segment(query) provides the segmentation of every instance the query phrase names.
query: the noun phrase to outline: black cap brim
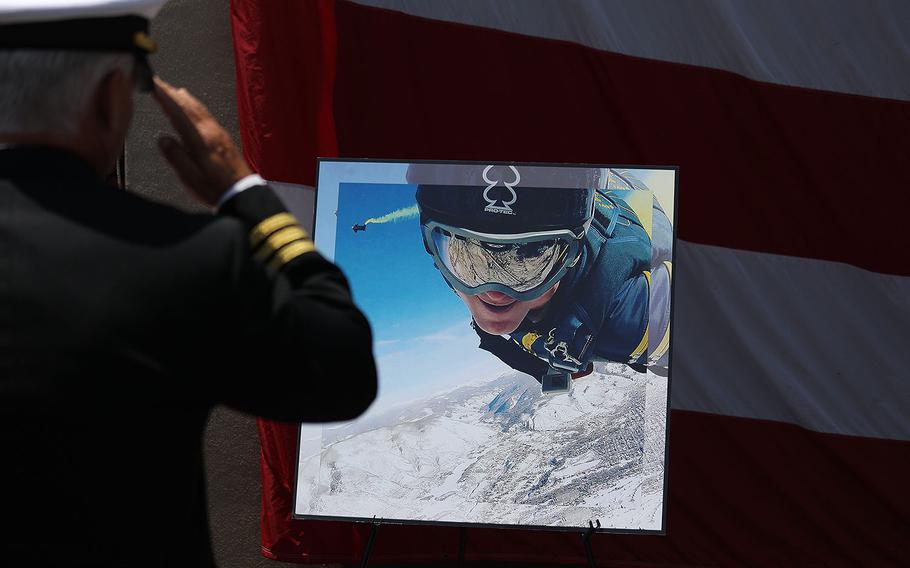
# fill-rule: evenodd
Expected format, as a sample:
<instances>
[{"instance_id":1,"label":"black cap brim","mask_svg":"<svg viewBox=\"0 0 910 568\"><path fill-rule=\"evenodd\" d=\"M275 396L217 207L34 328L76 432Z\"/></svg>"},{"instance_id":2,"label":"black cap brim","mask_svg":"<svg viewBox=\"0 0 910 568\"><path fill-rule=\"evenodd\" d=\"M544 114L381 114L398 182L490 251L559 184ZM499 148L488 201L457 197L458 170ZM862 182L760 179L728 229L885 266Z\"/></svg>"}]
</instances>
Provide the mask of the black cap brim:
<instances>
[{"instance_id":1,"label":"black cap brim","mask_svg":"<svg viewBox=\"0 0 910 568\"><path fill-rule=\"evenodd\" d=\"M63 20L20 23L0 25L0 49L36 49L133 53L143 56L156 51L156 45L149 35L149 20L143 16L130 15L114 17L84 18Z\"/></svg>"}]
</instances>

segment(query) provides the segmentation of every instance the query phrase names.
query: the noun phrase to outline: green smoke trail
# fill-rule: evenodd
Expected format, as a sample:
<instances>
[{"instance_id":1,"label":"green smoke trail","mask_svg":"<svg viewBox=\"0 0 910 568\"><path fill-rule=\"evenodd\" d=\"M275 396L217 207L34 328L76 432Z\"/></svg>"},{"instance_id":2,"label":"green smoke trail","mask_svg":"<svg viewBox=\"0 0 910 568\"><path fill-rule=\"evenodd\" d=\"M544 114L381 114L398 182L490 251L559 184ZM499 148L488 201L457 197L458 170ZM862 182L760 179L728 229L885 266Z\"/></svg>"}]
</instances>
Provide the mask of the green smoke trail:
<instances>
[{"instance_id":1,"label":"green smoke trail","mask_svg":"<svg viewBox=\"0 0 910 568\"><path fill-rule=\"evenodd\" d=\"M363 224L378 224L392 222L396 222L417 217L419 214L418 206L416 204L409 207L396 210L382 216L368 219Z\"/></svg>"}]
</instances>

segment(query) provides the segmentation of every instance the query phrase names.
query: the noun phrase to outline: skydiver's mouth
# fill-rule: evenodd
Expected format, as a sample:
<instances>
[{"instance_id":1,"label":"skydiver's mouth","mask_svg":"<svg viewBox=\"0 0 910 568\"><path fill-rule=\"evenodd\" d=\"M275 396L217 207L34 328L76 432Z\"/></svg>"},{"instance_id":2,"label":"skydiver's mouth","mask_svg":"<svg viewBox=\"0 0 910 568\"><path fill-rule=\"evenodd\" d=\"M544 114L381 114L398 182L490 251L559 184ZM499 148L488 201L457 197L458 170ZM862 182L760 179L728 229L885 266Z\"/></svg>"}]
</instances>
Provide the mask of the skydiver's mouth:
<instances>
[{"instance_id":1,"label":"skydiver's mouth","mask_svg":"<svg viewBox=\"0 0 910 568\"><path fill-rule=\"evenodd\" d=\"M483 294L482 294L477 297L486 309L498 313L503 313L508 311L517 304L517 300L506 296L505 295L502 302L492 303L491 299L484 299Z\"/></svg>"}]
</instances>

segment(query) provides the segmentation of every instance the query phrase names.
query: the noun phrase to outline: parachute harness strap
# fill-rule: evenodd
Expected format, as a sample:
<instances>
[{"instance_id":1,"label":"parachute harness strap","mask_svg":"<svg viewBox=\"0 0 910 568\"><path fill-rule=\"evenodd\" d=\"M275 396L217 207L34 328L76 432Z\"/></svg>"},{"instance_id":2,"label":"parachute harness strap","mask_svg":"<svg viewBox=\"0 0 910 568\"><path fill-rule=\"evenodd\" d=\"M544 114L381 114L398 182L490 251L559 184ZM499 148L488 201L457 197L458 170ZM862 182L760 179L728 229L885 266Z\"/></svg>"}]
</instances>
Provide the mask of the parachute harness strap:
<instances>
[{"instance_id":1,"label":"parachute harness strap","mask_svg":"<svg viewBox=\"0 0 910 568\"><path fill-rule=\"evenodd\" d=\"M616 225L620 215L620 210L618 207L614 207L610 212L608 219L609 219L609 223L606 229L606 237L608 238L612 237L615 230Z\"/></svg>"}]
</instances>

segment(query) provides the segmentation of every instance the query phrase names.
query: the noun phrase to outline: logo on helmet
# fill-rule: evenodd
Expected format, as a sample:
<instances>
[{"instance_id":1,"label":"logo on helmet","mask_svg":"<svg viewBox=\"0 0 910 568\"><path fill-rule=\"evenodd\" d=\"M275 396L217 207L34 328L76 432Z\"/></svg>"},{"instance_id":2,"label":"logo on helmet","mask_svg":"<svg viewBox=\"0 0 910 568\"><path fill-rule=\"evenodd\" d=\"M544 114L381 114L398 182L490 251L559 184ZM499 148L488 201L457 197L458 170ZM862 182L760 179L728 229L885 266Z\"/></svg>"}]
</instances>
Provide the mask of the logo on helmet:
<instances>
[{"instance_id":1,"label":"logo on helmet","mask_svg":"<svg viewBox=\"0 0 910 568\"><path fill-rule=\"evenodd\" d=\"M514 180L510 182L503 180L493 180L489 179L488 175L490 171L494 166L489 164L483 171L482 178L488 185L484 191L483 198L487 201L488 205L483 209L486 212L513 215L515 214L510 205L514 204L517 200L517 194L513 187L520 182L520 175L517 169L513 166L508 167L514 174ZM508 200L501 198L498 200L501 205L497 205L497 199L490 198L489 191L501 183L512 197Z\"/></svg>"}]
</instances>

